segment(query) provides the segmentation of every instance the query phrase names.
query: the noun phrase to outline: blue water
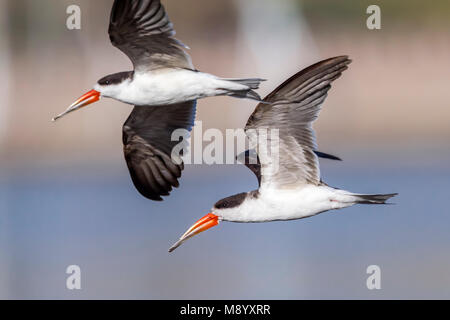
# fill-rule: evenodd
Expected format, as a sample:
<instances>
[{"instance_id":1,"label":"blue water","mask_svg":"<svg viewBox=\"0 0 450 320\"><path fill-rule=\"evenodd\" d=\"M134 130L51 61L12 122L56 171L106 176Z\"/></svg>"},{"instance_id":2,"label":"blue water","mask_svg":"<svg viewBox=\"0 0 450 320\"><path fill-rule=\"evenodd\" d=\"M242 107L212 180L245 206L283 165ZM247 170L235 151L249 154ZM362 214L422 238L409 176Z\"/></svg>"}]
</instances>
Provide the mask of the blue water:
<instances>
[{"instance_id":1,"label":"blue water","mask_svg":"<svg viewBox=\"0 0 450 320\"><path fill-rule=\"evenodd\" d=\"M207 213L210 207L219 199L232 194L256 188L256 180L248 170L240 166L187 167L180 187L165 202L157 203L141 198L131 185L125 166L116 168L18 169L0 173L0 298L43 299L111 298L116 299L253 299L360 298L380 299L393 298L450 298L450 213L448 208L450 184L450 168L414 167L356 167L345 163L331 165L323 171L326 183L362 193L400 192L393 205L379 206L357 206L298 221L251 224L224 223L192 239L171 254L166 250L192 223ZM80 265L82 272L82 290L66 290L66 268L70 265ZM381 290L368 290L366 286L366 267L375 264L381 267Z\"/></svg>"}]
</instances>

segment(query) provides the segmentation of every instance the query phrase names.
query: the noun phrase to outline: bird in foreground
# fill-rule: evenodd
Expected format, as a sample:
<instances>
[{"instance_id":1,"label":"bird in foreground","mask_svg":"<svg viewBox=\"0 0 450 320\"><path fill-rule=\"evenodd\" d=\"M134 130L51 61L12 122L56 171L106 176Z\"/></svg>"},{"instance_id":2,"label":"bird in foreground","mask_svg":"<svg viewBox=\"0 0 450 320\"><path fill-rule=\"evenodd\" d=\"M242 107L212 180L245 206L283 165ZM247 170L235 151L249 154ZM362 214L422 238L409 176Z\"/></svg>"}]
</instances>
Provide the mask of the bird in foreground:
<instances>
[{"instance_id":1,"label":"bird in foreground","mask_svg":"<svg viewBox=\"0 0 450 320\"><path fill-rule=\"evenodd\" d=\"M252 89L257 89L262 79L224 79L195 70L190 58L181 42L174 38L175 30L159 0L115 0L110 17L109 34L112 44L128 56L134 67L133 71L116 73L100 79L91 91L82 96L64 112L53 119L55 121L65 115L95 102L102 97L109 97L136 106L123 127L123 138L125 158L133 181L139 192L148 199L162 201L161 196L168 196L173 187L178 187L183 165L181 158L172 159L171 151L178 142L170 140L173 130L182 128L190 131L194 123L196 111L196 100L205 97L223 95L261 100L258 94Z\"/></svg>"},{"instance_id":2,"label":"bird in foreground","mask_svg":"<svg viewBox=\"0 0 450 320\"><path fill-rule=\"evenodd\" d=\"M316 144L312 123L316 120L333 81L340 77L351 61L347 56L339 56L319 62L299 72L283 83L264 99L264 103L258 105L246 124L245 130L251 145L260 147L258 137L259 129L279 129L279 139L267 138L267 144L278 143L280 152L272 154L257 151L257 163L251 163L252 152L245 152L245 164L257 177L259 184L259 190L242 193L225 198L217 202L209 213L194 224L168 251L173 251L188 239L216 225L221 221L240 222L262 222L299 219L310 217L329 210L346 208L356 204L385 204L387 200L398 194L358 194L328 186L321 180L318 159L315 152Z\"/></svg>"}]
</instances>

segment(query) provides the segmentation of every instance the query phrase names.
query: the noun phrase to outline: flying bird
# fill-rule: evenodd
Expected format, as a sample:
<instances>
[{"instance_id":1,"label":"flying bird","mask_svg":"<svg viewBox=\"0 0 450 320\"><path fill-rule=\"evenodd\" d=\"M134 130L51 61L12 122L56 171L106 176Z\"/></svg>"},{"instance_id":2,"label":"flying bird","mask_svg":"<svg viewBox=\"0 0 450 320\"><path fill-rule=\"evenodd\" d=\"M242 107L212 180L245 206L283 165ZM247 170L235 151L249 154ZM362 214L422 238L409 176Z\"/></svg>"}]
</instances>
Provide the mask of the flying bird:
<instances>
[{"instance_id":1,"label":"flying bird","mask_svg":"<svg viewBox=\"0 0 450 320\"><path fill-rule=\"evenodd\" d=\"M319 62L299 72L283 83L265 98L256 108L245 126L245 130L251 145L256 146L256 162L251 162L252 152L248 151L244 154L245 164L258 178L259 188L253 191L242 193L225 198L217 202L208 214L196 222L169 250L170 253L188 239L216 225L221 221L248 223L300 219L313 216L329 210L346 208L356 204L385 204L387 200L398 194L359 194L331 187L324 183L321 179L316 147L315 135L311 124L316 120L333 81L340 77L351 61L347 56L339 56ZM261 129L278 129L278 138L266 135L266 140L258 139ZM259 148L262 140L269 146L277 143L279 151L273 153L263 152L264 148Z\"/></svg>"},{"instance_id":2,"label":"flying bird","mask_svg":"<svg viewBox=\"0 0 450 320\"><path fill-rule=\"evenodd\" d=\"M245 79L224 79L196 70L185 50L186 46L174 37L175 33L173 26L159 0L115 0L110 17L109 36L112 44L128 56L135 70L111 74L97 81L93 89L82 96L64 112L52 119L55 121L65 115L95 102L102 97L109 97L136 106L123 127L123 139L125 158L134 184L142 195L153 200L162 200L162 196L168 196L173 187L179 187L178 179L184 166L180 159L172 162L171 151L178 142L171 142L171 134L173 130L182 128L190 131L195 119L197 99L220 95L261 100L258 94L252 89L257 89L262 79L257 78Z\"/></svg>"}]
</instances>

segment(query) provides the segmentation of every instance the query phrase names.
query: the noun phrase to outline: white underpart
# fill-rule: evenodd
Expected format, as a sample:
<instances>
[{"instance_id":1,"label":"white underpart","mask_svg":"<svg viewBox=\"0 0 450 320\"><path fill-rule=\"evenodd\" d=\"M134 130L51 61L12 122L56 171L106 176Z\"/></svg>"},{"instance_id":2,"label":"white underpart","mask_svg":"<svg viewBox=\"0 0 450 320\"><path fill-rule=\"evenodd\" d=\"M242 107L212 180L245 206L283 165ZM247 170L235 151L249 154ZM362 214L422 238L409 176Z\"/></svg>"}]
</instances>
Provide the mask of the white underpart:
<instances>
[{"instance_id":1,"label":"white underpart","mask_svg":"<svg viewBox=\"0 0 450 320\"><path fill-rule=\"evenodd\" d=\"M217 95L225 95L230 92L250 89L246 86L236 82L224 80L209 74L182 69L164 69L143 73L135 73L132 81L125 81L118 85L101 86L96 84L94 89L100 92L103 97L109 97L133 105L165 105L179 103Z\"/></svg>"},{"instance_id":2,"label":"white underpart","mask_svg":"<svg viewBox=\"0 0 450 320\"><path fill-rule=\"evenodd\" d=\"M349 192L325 186L306 185L300 188L294 189L261 189L258 197L252 198L248 198L239 206L234 208L217 210L213 212L218 215L221 220L236 222L263 222L281 220L289 220L305 218L333 209L339 209L351 206L355 203L356 197Z\"/></svg>"}]
</instances>

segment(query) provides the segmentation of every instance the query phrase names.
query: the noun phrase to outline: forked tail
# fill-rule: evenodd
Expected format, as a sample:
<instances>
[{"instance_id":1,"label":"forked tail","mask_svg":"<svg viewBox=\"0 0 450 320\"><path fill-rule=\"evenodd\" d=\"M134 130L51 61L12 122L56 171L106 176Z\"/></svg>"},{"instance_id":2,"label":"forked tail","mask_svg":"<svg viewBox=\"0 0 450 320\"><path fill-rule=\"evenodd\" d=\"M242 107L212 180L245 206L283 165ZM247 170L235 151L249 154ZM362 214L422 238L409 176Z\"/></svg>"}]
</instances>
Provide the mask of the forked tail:
<instances>
[{"instance_id":1,"label":"forked tail","mask_svg":"<svg viewBox=\"0 0 450 320\"><path fill-rule=\"evenodd\" d=\"M356 199L355 203L360 204L386 204L386 201L391 198L397 195L398 195L398 193L395 193L391 194L353 194L353 195Z\"/></svg>"},{"instance_id":2,"label":"forked tail","mask_svg":"<svg viewBox=\"0 0 450 320\"><path fill-rule=\"evenodd\" d=\"M261 97L259 96L260 95L251 89L258 89L261 82L266 81L265 79L255 78L249 78L247 79L221 79L228 81L238 83L247 87L249 88L246 90L236 90L229 93L229 95L234 97L241 98L247 98L252 99L258 101L262 101Z\"/></svg>"}]
</instances>

